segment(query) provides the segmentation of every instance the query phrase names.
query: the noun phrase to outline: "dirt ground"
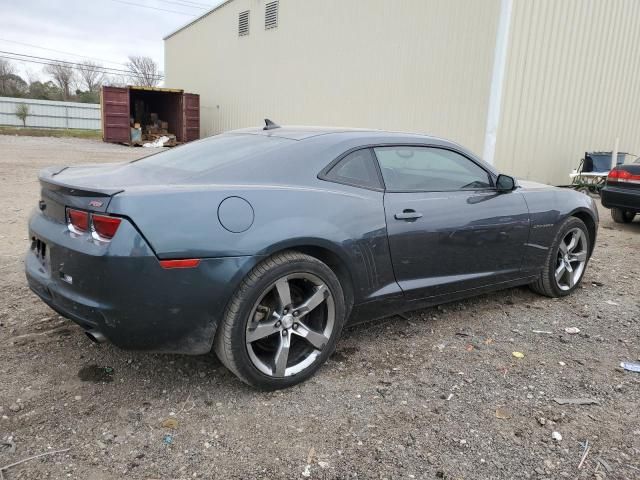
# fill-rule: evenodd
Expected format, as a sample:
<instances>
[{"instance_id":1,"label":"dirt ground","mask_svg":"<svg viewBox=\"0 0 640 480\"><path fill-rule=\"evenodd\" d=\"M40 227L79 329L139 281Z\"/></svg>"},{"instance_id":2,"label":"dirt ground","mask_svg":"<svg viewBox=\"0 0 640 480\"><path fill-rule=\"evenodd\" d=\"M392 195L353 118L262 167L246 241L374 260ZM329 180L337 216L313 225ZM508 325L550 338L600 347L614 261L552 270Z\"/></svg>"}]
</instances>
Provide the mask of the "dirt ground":
<instances>
[{"instance_id":1,"label":"dirt ground","mask_svg":"<svg viewBox=\"0 0 640 480\"><path fill-rule=\"evenodd\" d=\"M243 385L213 355L198 357L141 354L90 343L78 327L51 311L28 290L23 273L23 256L27 248L27 217L39 198L36 172L47 165L127 160L149 152L90 140L0 136L0 442L0 467L43 453L64 450L4 470L4 479L252 479L256 478L381 479L558 479L640 479L640 374L621 370L619 362L640 360L640 220L625 226L614 224L602 208L598 243L580 290L560 301L541 297L524 288L509 290L346 330L334 356L310 381L285 391L262 393ZM593 399L593 405L559 405L555 398ZM578 327L578 334L565 333L567 327Z\"/></svg>"}]
</instances>

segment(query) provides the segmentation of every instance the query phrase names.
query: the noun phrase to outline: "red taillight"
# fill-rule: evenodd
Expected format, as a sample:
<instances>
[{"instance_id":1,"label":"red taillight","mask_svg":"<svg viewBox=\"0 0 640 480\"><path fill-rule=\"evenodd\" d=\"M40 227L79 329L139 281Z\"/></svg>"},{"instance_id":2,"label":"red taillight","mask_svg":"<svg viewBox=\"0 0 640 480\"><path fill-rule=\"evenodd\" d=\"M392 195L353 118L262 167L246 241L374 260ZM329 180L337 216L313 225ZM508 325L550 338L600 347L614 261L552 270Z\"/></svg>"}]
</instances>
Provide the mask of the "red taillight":
<instances>
[{"instance_id":1,"label":"red taillight","mask_svg":"<svg viewBox=\"0 0 640 480\"><path fill-rule=\"evenodd\" d=\"M181 259L177 260L160 260L160 264L163 268L167 269L188 268L193 268L198 266L200 262L200 259Z\"/></svg>"},{"instance_id":2,"label":"red taillight","mask_svg":"<svg viewBox=\"0 0 640 480\"><path fill-rule=\"evenodd\" d=\"M67 217L68 223L75 231L82 232L87 232L89 229L89 216L88 212L79 210L71 209L67 209Z\"/></svg>"},{"instance_id":3,"label":"red taillight","mask_svg":"<svg viewBox=\"0 0 640 480\"><path fill-rule=\"evenodd\" d=\"M120 218L102 215L92 214L92 225L94 230L98 235L101 239L105 239L109 240L113 238L121 222Z\"/></svg>"},{"instance_id":4,"label":"red taillight","mask_svg":"<svg viewBox=\"0 0 640 480\"><path fill-rule=\"evenodd\" d=\"M121 222L120 218L105 215L93 214L85 211L67 208L67 220L69 230L77 234L85 233L89 231L91 226L94 238L104 241L108 241L113 238Z\"/></svg>"},{"instance_id":5,"label":"red taillight","mask_svg":"<svg viewBox=\"0 0 640 480\"><path fill-rule=\"evenodd\" d=\"M635 175L630 172L626 170L618 169L613 169L608 173L607 179L615 182L628 183L640 183L640 175Z\"/></svg>"},{"instance_id":6,"label":"red taillight","mask_svg":"<svg viewBox=\"0 0 640 480\"><path fill-rule=\"evenodd\" d=\"M616 179L621 178L622 174L625 173L629 173L627 172L622 170L614 169L610 171L607 177L609 179Z\"/></svg>"}]
</instances>

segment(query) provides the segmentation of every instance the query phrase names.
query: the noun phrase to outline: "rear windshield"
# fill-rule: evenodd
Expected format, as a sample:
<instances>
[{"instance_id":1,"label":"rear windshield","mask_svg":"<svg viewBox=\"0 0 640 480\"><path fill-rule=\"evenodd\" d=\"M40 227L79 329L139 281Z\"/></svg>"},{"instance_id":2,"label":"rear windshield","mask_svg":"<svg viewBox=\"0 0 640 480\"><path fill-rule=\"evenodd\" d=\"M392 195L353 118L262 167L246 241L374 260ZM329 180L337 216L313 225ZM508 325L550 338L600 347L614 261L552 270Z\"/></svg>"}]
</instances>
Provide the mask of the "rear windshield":
<instances>
[{"instance_id":1,"label":"rear windshield","mask_svg":"<svg viewBox=\"0 0 640 480\"><path fill-rule=\"evenodd\" d=\"M223 134L181 146L132 162L130 166L154 170L170 171L185 174L195 174L212 171L231 164L236 164L247 158L273 150L293 141L285 138L259 135Z\"/></svg>"}]
</instances>

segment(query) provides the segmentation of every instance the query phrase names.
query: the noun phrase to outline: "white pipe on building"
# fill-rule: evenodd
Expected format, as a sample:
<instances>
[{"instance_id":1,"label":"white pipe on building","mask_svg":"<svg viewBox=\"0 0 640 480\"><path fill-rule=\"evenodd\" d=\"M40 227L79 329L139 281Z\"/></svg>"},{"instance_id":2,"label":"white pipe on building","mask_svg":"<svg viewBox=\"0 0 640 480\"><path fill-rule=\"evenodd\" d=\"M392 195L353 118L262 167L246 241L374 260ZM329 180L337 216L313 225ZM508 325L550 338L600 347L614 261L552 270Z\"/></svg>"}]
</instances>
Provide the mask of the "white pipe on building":
<instances>
[{"instance_id":1,"label":"white pipe on building","mask_svg":"<svg viewBox=\"0 0 640 480\"><path fill-rule=\"evenodd\" d=\"M510 27L512 14L513 0L501 0L501 4L500 17L497 31L492 78L487 118L483 158L488 163L493 164L497 139L497 131L500 123L501 107L504 79L506 69Z\"/></svg>"}]
</instances>

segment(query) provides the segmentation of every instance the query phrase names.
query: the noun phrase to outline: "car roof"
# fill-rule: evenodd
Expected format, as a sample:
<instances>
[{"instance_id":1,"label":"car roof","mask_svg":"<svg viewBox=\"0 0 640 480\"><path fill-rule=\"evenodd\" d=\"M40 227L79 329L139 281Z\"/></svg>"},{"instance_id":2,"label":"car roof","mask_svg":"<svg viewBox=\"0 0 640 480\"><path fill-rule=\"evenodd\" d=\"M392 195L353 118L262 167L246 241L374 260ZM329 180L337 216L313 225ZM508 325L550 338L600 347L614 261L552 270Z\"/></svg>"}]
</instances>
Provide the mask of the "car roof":
<instances>
[{"instance_id":1,"label":"car roof","mask_svg":"<svg viewBox=\"0 0 640 480\"><path fill-rule=\"evenodd\" d=\"M377 137L386 138L391 137L413 139L421 139L427 141L436 141L440 142L446 140L436 137L413 133L394 132L381 130L357 128L327 127L321 126L280 126L266 130L262 127L255 127L233 130L226 133L231 134L248 134L279 137L299 141L320 136L339 134L344 138L352 139Z\"/></svg>"},{"instance_id":2,"label":"car roof","mask_svg":"<svg viewBox=\"0 0 640 480\"><path fill-rule=\"evenodd\" d=\"M288 139L299 145L305 145L315 139L321 143L314 142L317 148L320 144L324 147L332 144L343 149L374 144L398 144L435 145L446 148L451 148L481 163L485 169L497 174L496 170L464 146L454 141L435 136L415 133L409 133L370 129L317 126L279 126L274 124L267 130L262 127L256 127L240 129L229 131L224 135L252 135Z\"/></svg>"}]
</instances>

